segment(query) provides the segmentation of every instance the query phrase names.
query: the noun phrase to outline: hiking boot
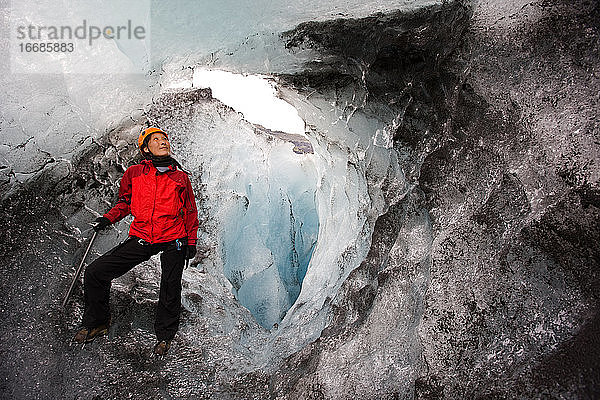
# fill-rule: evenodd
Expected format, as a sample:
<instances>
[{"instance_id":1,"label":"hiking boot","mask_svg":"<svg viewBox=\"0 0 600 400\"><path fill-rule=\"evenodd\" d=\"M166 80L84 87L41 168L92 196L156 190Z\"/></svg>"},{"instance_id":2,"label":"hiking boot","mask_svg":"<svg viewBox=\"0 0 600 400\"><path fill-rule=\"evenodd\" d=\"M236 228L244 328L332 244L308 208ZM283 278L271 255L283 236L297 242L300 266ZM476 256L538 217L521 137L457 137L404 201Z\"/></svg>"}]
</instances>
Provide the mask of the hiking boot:
<instances>
[{"instance_id":1,"label":"hiking boot","mask_svg":"<svg viewBox=\"0 0 600 400\"><path fill-rule=\"evenodd\" d=\"M95 328L89 328L83 327L78 330L73 338L73 342L81 344L88 343L92 341L97 337L107 334L108 330L108 324L103 324Z\"/></svg>"},{"instance_id":2,"label":"hiking boot","mask_svg":"<svg viewBox=\"0 0 600 400\"><path fill-rule=\"evenodd\" d=\"M154 346L154 351L153 349L154 354L158 356L162 356L166 355L169 349L171 344L171 340L163 340L163 341L156 342L158 343Z\"/></svg>"}]
</instances>

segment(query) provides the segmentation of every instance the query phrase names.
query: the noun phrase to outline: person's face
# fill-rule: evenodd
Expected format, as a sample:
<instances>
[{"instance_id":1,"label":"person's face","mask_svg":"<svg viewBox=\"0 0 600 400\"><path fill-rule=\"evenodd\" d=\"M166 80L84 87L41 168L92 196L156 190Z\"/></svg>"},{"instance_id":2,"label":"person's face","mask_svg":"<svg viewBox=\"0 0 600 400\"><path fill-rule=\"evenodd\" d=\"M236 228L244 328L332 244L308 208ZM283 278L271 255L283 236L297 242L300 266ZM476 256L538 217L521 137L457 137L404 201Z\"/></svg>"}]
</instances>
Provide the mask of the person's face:
<instances>
[{"instance_id":1,"label":"person's face","mask_svg":"<svg viewBox=\"0 0 600 400\"><path fill-rule=\"evenodd\" d=\"M150 137L148 144L148 150L155 156L166 156L170 154L170 144L167 138L163 133L157 132L158 133L153 133Z\"/></svg>"}]
</instances>

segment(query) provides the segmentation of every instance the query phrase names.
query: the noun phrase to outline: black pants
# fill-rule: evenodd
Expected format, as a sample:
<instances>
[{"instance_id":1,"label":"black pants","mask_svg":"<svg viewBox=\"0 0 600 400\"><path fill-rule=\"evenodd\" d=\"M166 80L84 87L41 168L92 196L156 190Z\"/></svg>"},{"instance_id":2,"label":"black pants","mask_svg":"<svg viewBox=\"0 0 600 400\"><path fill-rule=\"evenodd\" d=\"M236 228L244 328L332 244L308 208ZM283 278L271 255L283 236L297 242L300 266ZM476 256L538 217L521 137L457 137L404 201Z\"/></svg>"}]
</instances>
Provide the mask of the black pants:
<instances>
[{"instance_id":1,"label":"black pants","mask_svg":"<svg viewBox=\"0 0 600 400\"><path fill-rule=\"evenodd\" d=\"M185 258L185 246L181 246L179 250L174 242L151 244L145 242L135 237L131 237L94 261L86 269L84 277L84 291L85 309L83 319L83 326L93 328L110 321L109 294L112 280L124 274L140 263L148 260L151 256L161 252L161 276L159 300L157 304L154 328L158 340L170 340L176 335L179 325L181 306L181 281ZM186 243L185 238L181 242Z\"/></svg>"}]
</instances>

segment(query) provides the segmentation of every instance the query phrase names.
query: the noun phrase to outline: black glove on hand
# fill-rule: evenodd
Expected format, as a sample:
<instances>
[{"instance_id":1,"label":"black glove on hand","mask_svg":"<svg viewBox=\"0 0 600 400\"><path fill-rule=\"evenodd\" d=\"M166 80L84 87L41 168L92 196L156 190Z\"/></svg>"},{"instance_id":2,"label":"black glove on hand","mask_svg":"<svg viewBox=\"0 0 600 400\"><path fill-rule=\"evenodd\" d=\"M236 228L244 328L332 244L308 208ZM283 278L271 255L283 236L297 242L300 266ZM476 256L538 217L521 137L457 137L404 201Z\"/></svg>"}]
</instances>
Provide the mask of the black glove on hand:
<instances>
[{"instance_id":1,"label":"black glove on hand","mask_svg":"<svg viewBox=\"0 0 600 400\"><path fill-rule=\"evenodd\" d=\"M111 223L109 219L103 216L98 218L94 221L93 225L93 229L98 232L99 231L104 229L110 225L111 225Z\"/></svg>"},{"instance_id":2,"label":"black glove on hand","mask_svg":"<svg viewBox=\"0 0 600 400\"><path fill-rule=\"evenodd\" d=\"M196 246L194 245L187 245L186 248L186 259L193 259L195 256L197 252Z\"/></svg>"}]
</instances>

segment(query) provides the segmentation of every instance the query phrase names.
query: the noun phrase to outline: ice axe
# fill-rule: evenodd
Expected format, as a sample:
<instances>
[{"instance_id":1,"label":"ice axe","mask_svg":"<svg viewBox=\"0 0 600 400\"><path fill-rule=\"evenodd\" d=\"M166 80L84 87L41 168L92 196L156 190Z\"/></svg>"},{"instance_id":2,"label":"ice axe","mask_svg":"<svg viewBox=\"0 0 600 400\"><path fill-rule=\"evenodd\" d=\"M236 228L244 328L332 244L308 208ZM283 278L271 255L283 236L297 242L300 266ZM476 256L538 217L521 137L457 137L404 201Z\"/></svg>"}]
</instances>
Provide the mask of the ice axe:
<instances>
[{"instance_id":1,"label":"ice axe","mask_svg":"<svg viewBox=\"0 0 600 400\"><path fill-rule=\"evenodd\" d=\"M94 231L94 233L89 243L86 251L77 270L62 304L63 308L66 305L71 294L75 284L79 277L83 268L84 263L87 256L96 237L98 233L98 231Z\"/></svg>"}]
</instances>

